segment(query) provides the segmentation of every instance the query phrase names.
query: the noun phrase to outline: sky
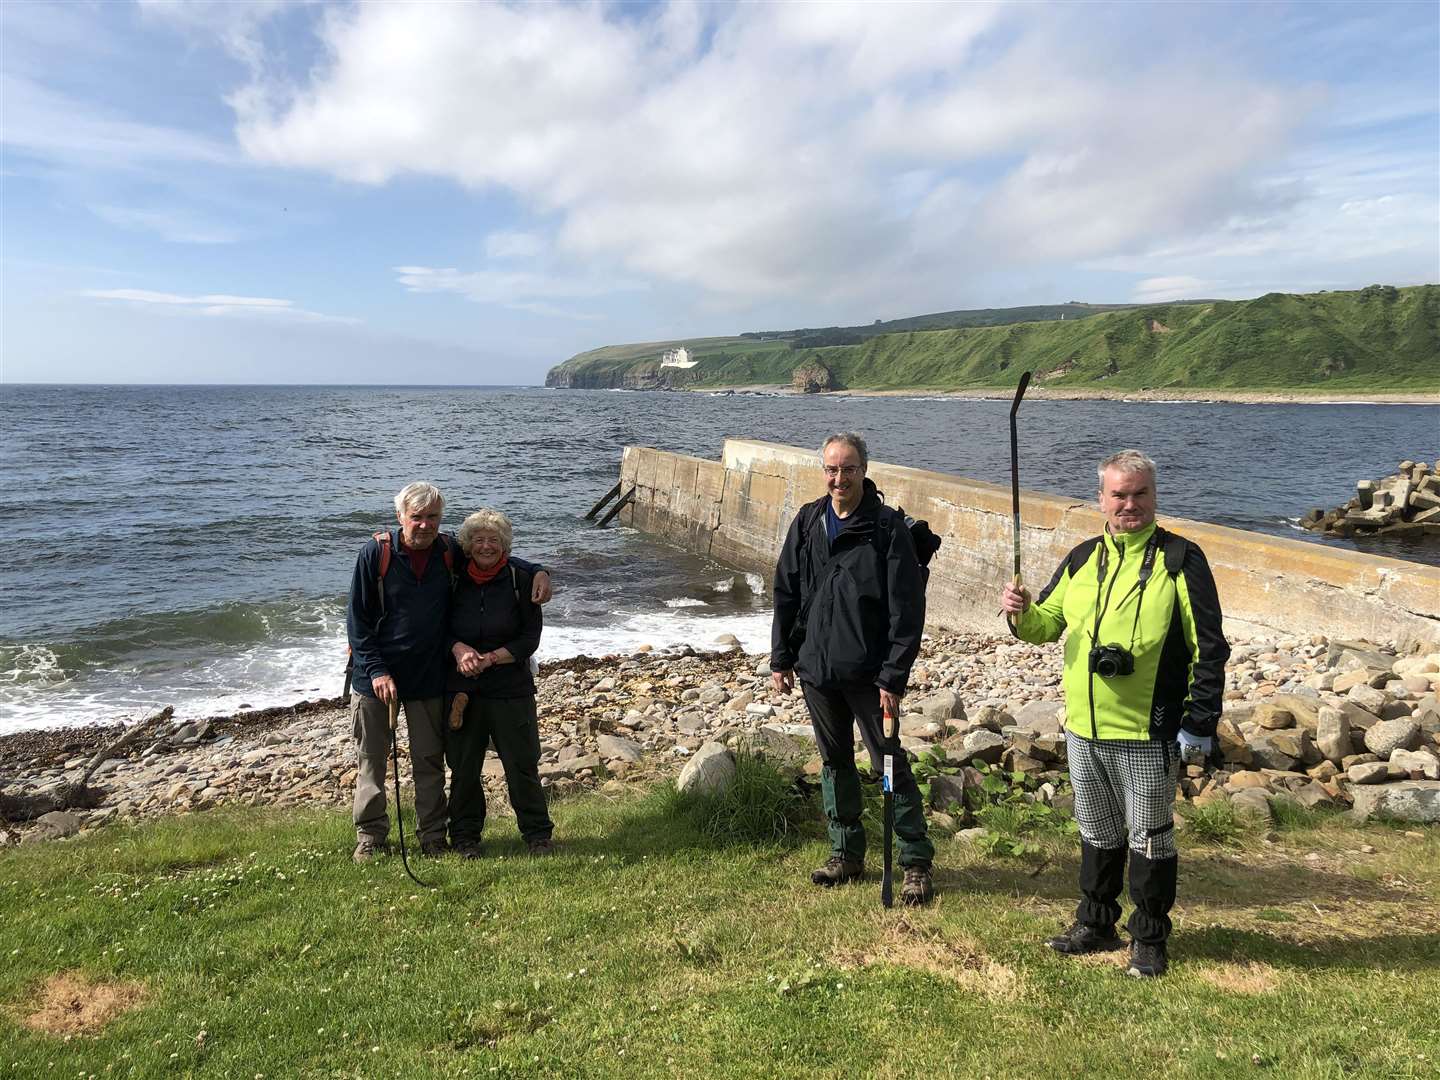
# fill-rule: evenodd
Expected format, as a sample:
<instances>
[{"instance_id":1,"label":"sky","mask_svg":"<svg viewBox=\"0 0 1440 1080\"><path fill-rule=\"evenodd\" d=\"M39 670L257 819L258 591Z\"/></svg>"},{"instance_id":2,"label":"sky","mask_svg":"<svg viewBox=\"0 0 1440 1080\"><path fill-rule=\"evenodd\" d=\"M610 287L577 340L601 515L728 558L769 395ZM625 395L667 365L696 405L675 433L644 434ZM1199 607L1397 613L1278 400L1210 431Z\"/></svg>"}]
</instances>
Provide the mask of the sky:
<instances>
[{"instance_id":1,"label":"sky","mask_svg":"<svg viewBox=\"0 0 1440 1080\"><path fill-rule=\"evenodd\" d=\"M850 325L953 309L1062 302L1154 302L1440 282L1440 5L1433 3L623 3L31 2L0 2L0 381L9 382L526 384L575 353L602 345L808 326Z\"/></svg>"}]
</instances>

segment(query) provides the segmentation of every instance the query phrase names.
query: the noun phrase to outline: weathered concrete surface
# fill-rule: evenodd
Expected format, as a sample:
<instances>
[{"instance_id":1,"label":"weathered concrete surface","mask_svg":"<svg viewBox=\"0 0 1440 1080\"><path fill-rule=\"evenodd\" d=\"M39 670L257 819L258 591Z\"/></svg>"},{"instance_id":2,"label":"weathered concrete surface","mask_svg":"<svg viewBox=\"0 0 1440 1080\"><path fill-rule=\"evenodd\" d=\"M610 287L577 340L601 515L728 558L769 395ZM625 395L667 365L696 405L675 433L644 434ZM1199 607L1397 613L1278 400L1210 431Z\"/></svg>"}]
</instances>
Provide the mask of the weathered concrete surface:
<instances>
[{"instance_id":1,"label":"weathered concrete surface","mask_svg":"<svg viewBox=\"0 0 1440 1080\"><path fill-rule=\"evenodd\" d=\"M1228 632L1239 635L1275 632L1397 642L1403 649L1416 642L1440 642L1440 568L1163 516L1161 523L1199 543L1209 559L1219 589ZM816 451L751 440L727 439L720 463L639 446L626 447L620 469L623 486L637 485L635 500L622 513L621 521L732 565L770 575L789 525L799 507L825 492ZM927 597L929 621L937 626L994 631L997 591L1012 569L1010 489L946 474L872 461L869 473L889 502L928 522L945 543L934 561ZM1093 503L1023 491L1021 509L1023 576L1036 588L1043 586L1070 547L1099 532L1104 521Z\"/></svg>"}]
</instances>

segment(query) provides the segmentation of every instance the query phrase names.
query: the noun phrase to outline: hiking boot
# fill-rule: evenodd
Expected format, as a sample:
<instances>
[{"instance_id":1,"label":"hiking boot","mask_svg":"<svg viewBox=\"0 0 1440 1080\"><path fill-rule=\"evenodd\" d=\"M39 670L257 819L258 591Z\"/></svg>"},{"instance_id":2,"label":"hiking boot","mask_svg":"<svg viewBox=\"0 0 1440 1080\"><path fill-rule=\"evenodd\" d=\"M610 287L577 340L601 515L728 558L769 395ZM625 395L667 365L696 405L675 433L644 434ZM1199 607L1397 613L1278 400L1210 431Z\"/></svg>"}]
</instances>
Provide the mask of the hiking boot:
<instances>
[{"instance_id":1,"label":"hiking boot","mask_svg":"<svg viewBox=\"0 0 1440 1080\"><path fill-rule=\"evenodd\" d=\"M1151 978L1163 975L1169 966L1165 942L1155 944L1132 940L1130 947L1129 962L1127 974L1139 978Z\"/></svg>"},{"instance_id":2,"label":"hiking boot","mask_svg":"<svg viewBox=\"0 0 1440 1080\"><path fill-rule=\"evenodd\" d=\"M358 864L366 863L378 857L389 853L389 847L387 842L368 836L360 836L352 855L353 861Z\"/></svg>"},{"instance_id":3,"label":"hiking boot","mask_svg":"<svg viewBox=\"0 0 1440 1080\"><path fill-rule=\"evenodd\" d=\"M448 716L448 726L450 730L457 731L463 727L464 714L469 702L469 695L461 691L453 696Z\"/></svg>"},{"instance_id":4,"label":"hiking boot","mask_svg":"<svg viewBox=\"0 0 1440 1080\"><path fill-rule=\"evenodd\" d=\"M452 849L461 859L473 860L482 858L483 854L482 845L480 841L461 841L452 845Z\"/></svg>"},{"instance_id":5,"label":"hiking boot","mask_svg":"<svg viewBox=\"0 0 1440 1080\"><path fill-rule=\"evenodd\" d=\"M447 841L443 839L423 840L420 845L420 855L430 857L440 857L446 854L449 849Z\"/></svg>"},{"instance_id":6,"label":"hiking boot","mask_svg":"<svg viewBox=\"0 0 1440 1080\"><path fill-rule=\"evenodd\" d=\"M1113 926L1098 927L1076 921L1064 932L1047 940L1046 945L1058 952L1069 955L1080 955L1117 949L1122 943Z\"/></svg>"},{"instance_id":7,"label":"hiking boot","mask_svg":"<svg viewBox=\"0 0 1440 1080\"><path fill-rule=\"evenodd\" d=\"M837 854L832 854L825 864L811 873L811 880L813 884L829 887L864 878L864 865L862 861L849 859Z\"/></svg>"},{"instance_id":8,"label":"hiking boot","mask_svg":"<svg viewBox=\"0 0 1440 1080\"><path fill-rule=\"evenodd\" d=\"M904 868L904 878L901 893L901 899L907 906L918 906L929 903L933 898L934 892L931 868L927 867L912 866Z\"/></svg>"},{"instance_id":9,"label":"hiking boot","mask_svg":"<svg viewBox=\"0 0 1440 1080\"><path fill-rule=\"evenodd\" d=\"M529 854L533 856L546 856L556 853L556 844L549 836L526 841Z\"/></svg>"}]
</instances>

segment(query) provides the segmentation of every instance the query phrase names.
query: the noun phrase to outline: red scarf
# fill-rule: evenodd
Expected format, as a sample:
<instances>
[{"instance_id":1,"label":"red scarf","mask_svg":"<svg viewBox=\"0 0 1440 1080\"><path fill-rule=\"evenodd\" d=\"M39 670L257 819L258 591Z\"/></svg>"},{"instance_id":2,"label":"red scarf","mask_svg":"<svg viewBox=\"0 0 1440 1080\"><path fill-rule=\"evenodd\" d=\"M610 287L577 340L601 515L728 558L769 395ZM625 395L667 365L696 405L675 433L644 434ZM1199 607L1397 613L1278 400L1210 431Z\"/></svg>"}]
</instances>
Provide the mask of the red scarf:
<instances>
[{"instance_id":1,"label":"red scarf","mask_svg":"<svg viewBox=\"0 0 1440 1080\"><path fill-rule=\"evenodd\" d=\"M494 579L508 564L508 554L501 557L490 570L482 570L471 560L467 560L466 567L467 575L476 585L484 585Z\"/></svg>"}]
</instances>

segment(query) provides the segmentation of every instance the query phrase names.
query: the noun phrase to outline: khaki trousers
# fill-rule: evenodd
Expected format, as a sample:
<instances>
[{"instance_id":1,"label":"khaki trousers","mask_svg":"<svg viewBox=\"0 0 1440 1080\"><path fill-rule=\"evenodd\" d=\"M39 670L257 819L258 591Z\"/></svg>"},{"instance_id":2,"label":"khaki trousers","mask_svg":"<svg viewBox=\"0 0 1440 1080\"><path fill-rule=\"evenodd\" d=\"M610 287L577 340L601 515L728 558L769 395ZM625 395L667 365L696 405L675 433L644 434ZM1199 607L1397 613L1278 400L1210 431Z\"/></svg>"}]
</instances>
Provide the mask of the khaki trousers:
<instances>
[{"instance_id":1,"label":"khaki trousers","mask_svg":"<svg viewBox=\"0 0 1440 1080\"><path fill-rule=\"evenodd\" d=\"M357 773L352 815L358 837L385 843L390 826L385 788L390 749L388 706L377 698L356 692L351 695L351 712L357 759ZM435 697L402 701L407 730L414 782L419 840L444 842L447 828L447 807L444 782L443 698Z\"/></svg>"}]
</instances>

